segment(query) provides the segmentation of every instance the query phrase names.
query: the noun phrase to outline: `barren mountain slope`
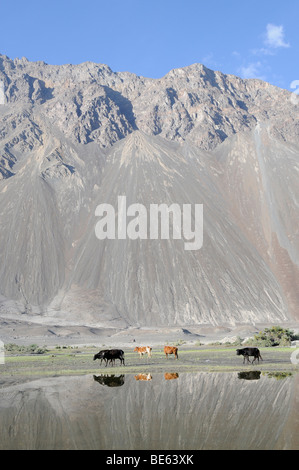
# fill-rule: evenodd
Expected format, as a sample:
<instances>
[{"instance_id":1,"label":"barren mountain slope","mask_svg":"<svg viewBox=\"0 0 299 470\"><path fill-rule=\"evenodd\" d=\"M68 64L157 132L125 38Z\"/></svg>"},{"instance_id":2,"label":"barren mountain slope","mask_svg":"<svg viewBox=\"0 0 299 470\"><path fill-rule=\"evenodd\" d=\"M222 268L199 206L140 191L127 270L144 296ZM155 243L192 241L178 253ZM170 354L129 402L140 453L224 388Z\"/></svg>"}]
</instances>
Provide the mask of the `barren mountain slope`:
<instances>
[{"instance_id":1,"label":"barren mountain slope","mask_svg":"<svg viewBox=\"0 0 299 470\"><path fill-rule=\"evenodd\" d=\"M212 71L198 64L171 72L157 81L127 73L114 73L107 65L89 64L55 66L0 56L0 79L5 83L6 103L0 106L0 247L0 293L2 297L1 313L7 314L7 301L13 301L11 312L38 313L61 321L102 326L152 325L288 321L298 317L299 306L298 291L298 107L290 101L290 93L257 80L244 80ZM203 248L196 251L185 251L184 240L98 240L95 235L96 207L102 203L110 204L117 209L118 196L126 196L127 205L139 203L149 210L150 204L192 204L204 204Z\"/></svg>"}]
</instances>

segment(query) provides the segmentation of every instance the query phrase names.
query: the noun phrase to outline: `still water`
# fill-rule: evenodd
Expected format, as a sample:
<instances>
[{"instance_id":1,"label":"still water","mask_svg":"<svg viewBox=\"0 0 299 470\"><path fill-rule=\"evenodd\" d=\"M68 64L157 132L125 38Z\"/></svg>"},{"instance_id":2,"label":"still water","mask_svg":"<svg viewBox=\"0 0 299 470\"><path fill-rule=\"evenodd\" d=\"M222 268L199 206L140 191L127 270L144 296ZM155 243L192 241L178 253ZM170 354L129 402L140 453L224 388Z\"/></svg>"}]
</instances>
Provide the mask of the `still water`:
<instances>
[{"instance_id":1,"label":"still water","mask_svg":"<svg viewBox=\"0 0 299 470\"><path fill-rule=\"evenodd\" d=\"M252 371L248 373L167 373L107 376L103 374L72 377L60 377L37 380L29 383L3 387L0 391L0 449L53 449L158 450L241 449L299 449L298 392L299 374L285 377L280 376L272 377L265 373Z\"/></svg>"}]
</instances>

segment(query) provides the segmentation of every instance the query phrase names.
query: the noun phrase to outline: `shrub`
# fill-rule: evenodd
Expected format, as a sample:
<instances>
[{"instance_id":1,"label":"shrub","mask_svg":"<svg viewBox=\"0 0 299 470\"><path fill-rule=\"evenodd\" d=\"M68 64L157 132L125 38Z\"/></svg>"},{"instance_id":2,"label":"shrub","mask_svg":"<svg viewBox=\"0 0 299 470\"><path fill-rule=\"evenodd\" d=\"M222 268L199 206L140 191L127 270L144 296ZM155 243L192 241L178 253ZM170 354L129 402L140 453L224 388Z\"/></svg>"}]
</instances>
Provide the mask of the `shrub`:
<instances>
[{"instance_id":1,"label":"shrub","mask_svg":"<svg viewBox=\"0 0 299 470\"><path fill-rule=\"evenodd\" d=\"M251 339L250 343L259 346L267 347L280 346L290 346L291 342L296 336L294 332L288 329L284 329L279 326L274 326L270 328L266 328L253 337L255 339Z\"/></svg>"},{"instance_id":2,"label":"shrub","mask_svg":"<svg viewBox=\"0 0 299 470\"><path fill-rule=\"evenodd\" d=\"M12 353L17 354L23 353L38 354L43 354L47 352L47 351L46 347L39 347L38 345L34 344L28 345L30 346L19 345L12 343L7 343L9 344L5 344L5 350Z\"/></svg>"}]
</instances>

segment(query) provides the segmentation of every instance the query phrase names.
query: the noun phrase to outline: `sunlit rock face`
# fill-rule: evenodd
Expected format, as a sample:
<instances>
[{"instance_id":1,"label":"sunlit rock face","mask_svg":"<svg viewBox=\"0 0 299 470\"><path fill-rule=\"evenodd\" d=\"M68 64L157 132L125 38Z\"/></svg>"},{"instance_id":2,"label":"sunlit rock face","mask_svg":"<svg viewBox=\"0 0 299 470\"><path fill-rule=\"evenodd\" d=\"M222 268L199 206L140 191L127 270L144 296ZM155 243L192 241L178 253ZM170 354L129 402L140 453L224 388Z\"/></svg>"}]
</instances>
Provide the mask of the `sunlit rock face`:
<instances>
[{"instance_id":1,"label":"sunlit rock face","mask_svg":"<svg viewBox=\"0 0 299 470\"><path fill-rule=\"evenodd\" d=\"M165 77L155 80L124 73L115 73L106 65L89 63L57 66L0 56L0 80L4 85L5 101L0 107L0 274L1 313L39 314L76 324L117 327L200 324L233 324L245 322L271 323L298 319L299 305L298 195L299 146L298 106L290 93L258 80L246 80L212 71L199 64L169 72ZM201 249L186 251L183 239L126 239L100 240L95 236L96 208L103 203L113 206L117 217L119 196L125 196L127 205L142 204L149 214L150 204L203 206L203 243Z\"/></svg>"}]
</instances>

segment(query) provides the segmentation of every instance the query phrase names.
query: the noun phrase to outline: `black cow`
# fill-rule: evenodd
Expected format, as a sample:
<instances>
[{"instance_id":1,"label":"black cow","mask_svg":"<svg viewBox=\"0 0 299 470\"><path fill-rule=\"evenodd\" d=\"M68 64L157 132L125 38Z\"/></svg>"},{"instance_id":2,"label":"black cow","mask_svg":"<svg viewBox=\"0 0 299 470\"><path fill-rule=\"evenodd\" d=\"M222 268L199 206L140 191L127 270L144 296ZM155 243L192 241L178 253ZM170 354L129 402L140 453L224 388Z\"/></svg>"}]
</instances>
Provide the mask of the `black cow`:
<instances>
[{"instance_id":1,"label":"black cow","mask_svg":"<svg viewBox=\"0 0 299 470\"><path fill-rule=\"evenodd\" d=\"M252 362L253 363L257 358L259 363L259 359L263 360L260 353L259 349L255 347L248 347L241 349L237 349L237 355L242 355L244 356L243 365L245 362L245 358L248 360L246 361L250 363L249 356L255 356Z\"/></svg>"},{"instance_id":2,"label":"black cow","mask_svg":"<svg viewBox=\"0 0 299 470\"><path fill-rule=\"evenodd\" d=\"M106 364L106 368L109 360L111 361L109 362L115 364L115 360L118 359L121 361L121 364L125 365L124 358L124 350L114 349L112 350L105 350L101 351L94 356L94 360L98 359L105 360Z\"/></svg>"},{"instance_id":3,"label":"black cow","mask_svg":"<svg viewBox=\"0 0 299 470\"><path fill-rule=\"evenodd\" d=\"M100 361L101 359L101 365L103 360L104 360L106 364L108 361L109 360L104 357L105 353L109 352L109 350L101 350L100 352L95 355L94 356L93 360L99 359Z\"/></svg>"}]
</instances>

